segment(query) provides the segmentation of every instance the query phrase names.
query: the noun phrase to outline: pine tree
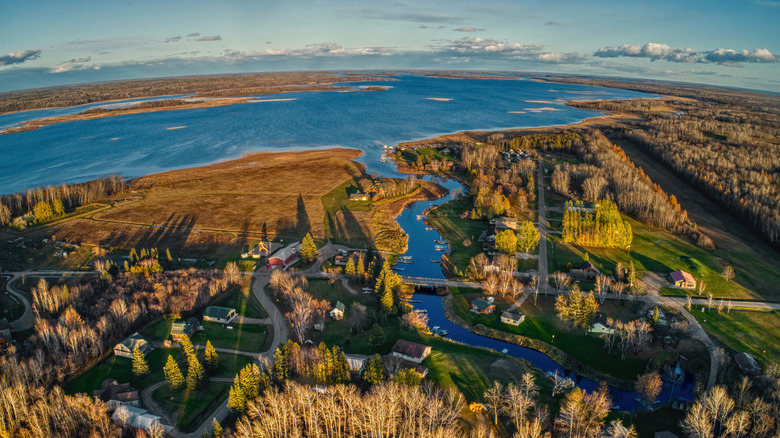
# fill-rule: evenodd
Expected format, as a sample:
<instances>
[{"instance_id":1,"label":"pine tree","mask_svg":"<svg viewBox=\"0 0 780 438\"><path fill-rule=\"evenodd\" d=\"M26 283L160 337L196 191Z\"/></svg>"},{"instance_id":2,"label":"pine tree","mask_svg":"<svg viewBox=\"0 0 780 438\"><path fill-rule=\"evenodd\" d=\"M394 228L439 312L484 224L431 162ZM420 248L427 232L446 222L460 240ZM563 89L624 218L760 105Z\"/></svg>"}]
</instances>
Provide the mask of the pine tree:
<instances>
[{"instance_id":1,"label":"pine tree","mask_svg":"<svg viewBox=\"0 0 780 438\"><path fill-rule=\"evenodd\" d=\"M233 413L245 413L247 406L247 400L243 390L240 385L238 376L235 377L234 383L229 390L229 394L227 408Z\"/></svg>"},{"instance_id":2,"label":"pine tree","mask_svg":"<svg viewBox=\"0 0 780 438\"><path fill-rule=\"evenodd\" d=\"M385 340L385 334L383 328L379 324L375 323L372 330L371 334L369 338L369 345L376 349L380 347L384 344Z\"/></svg>"},{"instance_id":3,"label":"pine tree","mask_svg":"<svg viewBox=\"0 0 780 438\"><path fill-rule=\"evenodd\" d=\"M388 282L386 280L385 282L380 299L380 303L383 311L387 313L393 313L393 309L394 301L393 292Z\"/></svg>"},{"instance_id":4,"label":"pine tree","mask_svg":"<svg viewBox=\"0 0 780 438\"><path fill-rule=\"evenodd\" d=\"M299 253L302 259L306 262L310 262L314 261L317 257L317 247L310 233L307 234L302 241L301 246Z\"/></svg>"},{"instance_id":5,"label":"pine tree","mask_svg":"<svg viewBox=\"0 0 780 438\"><path fill-rule=\"evenodd\" d=\"M170 354L164 367L164 371L165 377L169 387L174 390L179 389L184 383L184 378L178 364Z\"/></svg>"},{"instance_id":6,"label":"pine tree","mask_svg":"<svg viewBox=\"0 0 780 438\"><path fill-rule=\"evenodd\" d=\"M365 269L364 256L361 252L358 257L358 260L356 270L356 276L363 278L366 272Z\"/></svg>"},{"instance_id":7,"label":"pine tree","mask_svg":"<svg viewBox=\"0 0 780 438\"><path fill-rule=\"evenodd\" d=\"M383 364L381 356L379 354L375 354L373 357L369 358L363 373L363 379L369 383L375 385L382 381L384 378Z\"/></svg>"},{"instance_id":8,"label":"pine tree","mask_svg":"<svg viewBox=\"0 0 780 438\"><path fill-rule=\"evenodd\" d=\"M197 356L194 355L188 358L188 368L186 380L187 388L192 390L197 388L204 380L206 376L205 371Z\"/></svg>"},{"instance_id":9,"label":"pine tree","mask_svg":"<svg viewBox=\"0 0 780 438\"><path fill-rule=\"evenodd\" d=\"M210 374L218 370L220 363L220 359L209 339L207 342L204 354L204 361L206 369Z\"/></svg>"},{"instance_id":10,"label":"pine tree","mask_svg":"<svg viewBox=\"0 0 780 438\"><path fill-rule=\"evenodd\" d=\"M167 261L172 262L172 256L169 249L167 247L166 251L166 255Z\"/></svg>"},{"instance_id":11,"label":"pine tree","mask_svg":"<svg viewBox=\"0 0 780 438\"><path fill-rule=\"evenodd\" d=\"M332 352L331 356L333 360L333 367L331 375L332 376L331 381L335 383L342 383L349 380L349 366L344 352L339 347L334 345L332 348Z\"/></svg>"},{"instance_id":12,"label":"pine tree","mask_svg":"<svg viewBox=\"0 0 780 438\"><path fill-rule=\"evenodd\" d=\"M194 348L189 337L185 335L185 336L180 336L179 341L182 347L184 353L188 360L189 360L189 358L195 355Z\"/></svg>"},{"instance_id":13,"label":"pine tree","mask_svg":"<svg viewBox=\"0 0 780 438\"><path fill-rule=\"evenodd\" d=\"M219 422L214 417L213 421L212 430L212 438L221 438L223 430Z\"/></svg>"},{"instance_id":14,"label":"pine tree","mask_svg":"<svg viewBox=\"0 0 780 438\"><path fill-rule=\"evenodd\" d=\"M287 354L287 349L286 344L280 344L274 354L274 372L275 376L278 381L282 382L286 381L288 377Z\"/></svg>"},{"instance_id":15,"label":"pine tree","mask_svg":"<svg viewBox=\"0 0 780 438\"><path fill-rule=\"evenodd\" d=\"M331 366L332 362L331 353L327 346L324 342L321 342L317 348L319 359L315 372L315 376L318 380L322 382L326 382L329 380L331 372Z\"/></svg>"},{"instance_id":16,"label":"pine tree","mask_svg":"<svg viewBox=\"0 0 780 438\"><path fill-rule=\"evenodd\" d=\"M344 273L350 278L354 278L356 274L356 270L353 258L351 257L350 257L345 267Z\"/></svg>"},{"instance_id":17,"label":"pine tree","mask_svg":"<svg viewBox=\"0 0 780 438\"><path fill-rule=\"evenodd\" d=\"M242 389L247 400L254 400L260 393L260 372L257 365L247 364L244 368L240 370L238 378Z\"/></svg>"},{"instance_id":18,"label":"pine tree","mask_svg":"<svg viewBox=\"0 0 780 438\"><path fill-rule=\"evenodd\" d=\"M143 353L139 349L138 345L135 345L132 355L132 371L134 375L139 376L147 375L150 371L149 366L145 358Z\"/></svg>"}]
</instances>

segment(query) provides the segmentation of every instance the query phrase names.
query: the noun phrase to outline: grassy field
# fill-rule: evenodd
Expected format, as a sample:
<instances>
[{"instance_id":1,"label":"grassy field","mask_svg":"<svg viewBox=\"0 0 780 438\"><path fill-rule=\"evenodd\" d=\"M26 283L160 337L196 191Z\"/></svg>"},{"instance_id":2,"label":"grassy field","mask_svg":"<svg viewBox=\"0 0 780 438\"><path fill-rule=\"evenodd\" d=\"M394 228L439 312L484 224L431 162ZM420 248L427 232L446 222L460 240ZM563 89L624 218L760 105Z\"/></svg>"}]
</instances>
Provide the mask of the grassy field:
<instances>
[{"instance_id":1,"label":"grassy field","mask_svg":"<svg viewBox=\"0 0 780 438\"><path fill-rule=\"evenodd\" d=\"M177 418L177 428L184 431L188 431L201 423L205 414L211 411L210 407L214 407L227 397L231 382L207 382L204 386L195 390L189 390L185 387L178 390L172 390L165 385L155 390L151 397L165 410Z\"/></svg>"},{"instance_id":2,"label":"grassy field","mask_svg":"<svg viewBox=\"0 0 780 438\"><path fill-rule=\"evenodd\" d=\"M469 200L461 198L441 205L428 214L428 221L450 244L452 250L449 256L450 263L456 267L459 271L465 273L471 258L482 252L481 242L477 240L482 232L489 228L487 221L480 220L478 221L459 218L458 214L470 208Z\"/></svg>"},{"instance_id":3,"label":"grassy field","mask_svg":"<svg viewBox=\"0 0 780 438\"><path fill-rule=\"evenodd\" d=\"M718 313L716 308L703 312L695 307L691 313L701 324L709 334L735 352L747 351L762 363L764 368L770 364L780 362L780 311L768 312L737 311L733 309L728 313Z\"/></svg>"},{"instance_id":4,"label":"grassy field","mask_svg":"<svg viewBox=\"0 0 780 438\"><path fill-rule=\"evenodd\" d=\"M602 272L612 273L617 262L622 262L625 268L633 260L637 271L649 271L664 274L680 269L690 272L698 282L702 277L707 285L707 292L711 292L716 297L749 299L758 298L756 294L734 281L728 282L720 275L725 264L711 252L664 231L654 230L629 217L624 217L632 226L634 237L630 250L613 248L584 247L563 243L558 236L551 236L555 248L547 253L551 272L559 271L568 272L571 266L577 266L582 263L585 252L589 254L590 259ZM740 272L736 277L756 277L761 275L780 276L776 269L775 272Z\"/></svg>"},{"instance_id":5,"label":"grassy field","mask_svg":"<svg viewBox=\"0 0 780 438\"><path fill-rule=\"evenodd\" d=\"M216 301L213 305L235 308L238 315L253 318L265 318L268 316L257 299L251 291L251 280L247 280L247 284L240 289L234 289L225 296Z\"/></svg>"},{"instance_id":6,"label":"grassy field","mask_svg":"<svg viewBox=\"0 0 780 438\"><path fill-rule=\"evenodd\" d=\"M247 324L236 324L232 323L226 326L220 323L208 322L200 322L204 329L196 332L192 337L193 344L205 345L207 341L210 341L214 347L217 347L249 352L259 352L264 348L268 336L266 326ZM233 328L228 330L228 326Z\"/></svg>"},{"instance_id":7,"label":"grassy field","mask_svg":"<svg viewBox=\"0 0 780 438\"><path fill-rule=\"evenodd\" d=\"M29 232L39 238L56 234L60 240L67 238L77 242L122 248L139 247L169 249L177 257L205 257L217 261L216 268L235 256L249 240L279 236L299 237L311 230L315 236L323 236L323 208L321 197L345 181L362 173L362 166L352 161L361 152L347 149L332 149L301 152L251 154L240 159L198 168L171 171L139 178L133 182L133 191L117 196L111 208L76 219L61 221Z\"/></svg>"}]
</instances>

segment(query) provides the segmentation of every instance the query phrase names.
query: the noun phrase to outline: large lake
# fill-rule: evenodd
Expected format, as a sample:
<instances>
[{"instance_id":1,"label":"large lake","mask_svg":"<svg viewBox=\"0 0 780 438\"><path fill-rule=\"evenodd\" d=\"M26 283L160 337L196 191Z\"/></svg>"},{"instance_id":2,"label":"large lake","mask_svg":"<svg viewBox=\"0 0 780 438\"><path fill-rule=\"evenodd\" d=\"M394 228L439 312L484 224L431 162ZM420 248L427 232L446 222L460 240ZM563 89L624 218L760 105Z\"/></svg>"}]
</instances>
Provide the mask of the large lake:
<instances>
[{"instance_id":1,"label":"large lake","mask_svg":"<svg viewBox=\"0 0 780 438\"><path fill-rule=\"evenodd\" d=\"M7 194L42 185L80 182L108 175L133 177L166 170L198 166L239 157L247 152L295 150L341 146L364 150L362 160L370 170L388 176L397 175L393 164L379 162L382 146L466 130L485 130L533 127L575 123L600 113L566 107L563 101L589 99L625 99L648 96L639 92L524 80L445 79L403 74L398 81L375 83L393 87L385 91L358 91L357 87L373 85L365 82L352 84L357 88L350 92L301 92L259 97L253 102L220 107L157 112L54 124L33 131L0 135L0 194ZM82 111L94 105L0 115L0 127L13 125L25 120Z\"/></svg>"}]
</instances>

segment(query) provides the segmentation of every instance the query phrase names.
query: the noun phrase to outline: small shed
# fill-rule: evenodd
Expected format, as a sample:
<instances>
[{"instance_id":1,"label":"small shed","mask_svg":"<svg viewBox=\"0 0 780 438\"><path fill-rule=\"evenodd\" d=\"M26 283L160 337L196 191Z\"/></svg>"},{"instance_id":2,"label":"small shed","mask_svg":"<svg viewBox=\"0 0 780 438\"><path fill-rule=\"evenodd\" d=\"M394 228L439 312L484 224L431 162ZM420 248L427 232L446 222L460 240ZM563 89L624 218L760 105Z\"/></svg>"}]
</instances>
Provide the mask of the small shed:
<instances>
[{"instance_id":1,"label":"small shed","mask_svg":"<svg viewBox=\"0 0 780 438\"><path fill-rule=\"evenodd\" d=\"M329 313L330 317L334 320L339 320L343 319L345 310L346 309L345 305L341 302L337 301L333 308Z\"/></svg>"},{"instance_id":2,"label":"small shed","mask_svg":"<svg viewBox=\"0 0 780 438\"><path fill-rule=\"evenodd\" d=\"M501 322L516 326L523 322L525 318L524 314L520 312L515 312L505 311L500 315Z\"/></svg>"}]
</instances>

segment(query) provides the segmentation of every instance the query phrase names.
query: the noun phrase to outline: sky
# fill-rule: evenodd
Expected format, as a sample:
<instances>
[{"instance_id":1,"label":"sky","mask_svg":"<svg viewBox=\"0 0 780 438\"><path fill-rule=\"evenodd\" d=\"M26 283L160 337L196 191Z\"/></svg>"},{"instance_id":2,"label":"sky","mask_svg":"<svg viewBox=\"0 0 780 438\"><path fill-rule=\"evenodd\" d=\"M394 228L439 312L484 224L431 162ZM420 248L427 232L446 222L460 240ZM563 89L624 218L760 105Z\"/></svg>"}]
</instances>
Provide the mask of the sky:
<instances>
[{"instance_id":1,"label":"sky","mask_svg":"<svg viewBox=\"0 0 780 438\"><path fill-rule=\"evenodd\" d=\"M47 0L25 1L0 1L0 91L99 81L200 74L304 70L397 69L437 69L567 73L681 81L780 92L780 0L597 0L530 0L498 1L423 0L411 1L333 0Z\"/></svg>"}]
</instances>

